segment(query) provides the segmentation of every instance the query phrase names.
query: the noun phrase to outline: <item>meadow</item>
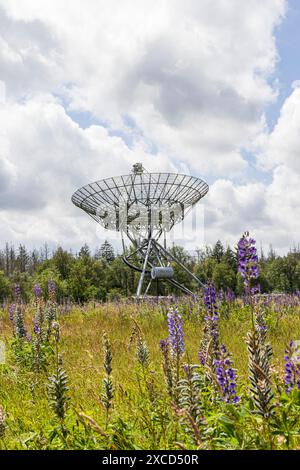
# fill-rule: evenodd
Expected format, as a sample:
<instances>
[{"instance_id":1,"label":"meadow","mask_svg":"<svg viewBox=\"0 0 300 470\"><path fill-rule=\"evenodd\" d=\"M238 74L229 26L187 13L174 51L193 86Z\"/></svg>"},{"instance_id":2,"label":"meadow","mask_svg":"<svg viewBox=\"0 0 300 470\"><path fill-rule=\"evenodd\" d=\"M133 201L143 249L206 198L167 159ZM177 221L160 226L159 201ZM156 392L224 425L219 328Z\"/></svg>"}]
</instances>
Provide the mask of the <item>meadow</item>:
<instances>
[{"instance_id":1,"label":"meadow","mask_svg":"<svg viewBox=\"0 0 300 470\"><path fill-rule=\"evenodd\" d=\"M24 304L16 291L16 301L11 305L4 305L0 311L1 327L1 338L6 348L6 360L0 367L0 449L276 449L300 448L300 423L299 359L296 353L296 346L289 341L300 339L300 294L259 296L238 298L215 292L212 285L207 288L204 295L193 298L171 298L158 301L154 298L138 303L132 299L103 303L91 302L81 306L70 304L58 305L55 299L55 286L50 287L50 298L45 300L39 287L35 285L35 299L30 303ZM256 346L257 352L251 352L252 313L258 330L262 335ZM272 357L267 347L270 343L272 347Z\"/></svg>"}]
</instances>

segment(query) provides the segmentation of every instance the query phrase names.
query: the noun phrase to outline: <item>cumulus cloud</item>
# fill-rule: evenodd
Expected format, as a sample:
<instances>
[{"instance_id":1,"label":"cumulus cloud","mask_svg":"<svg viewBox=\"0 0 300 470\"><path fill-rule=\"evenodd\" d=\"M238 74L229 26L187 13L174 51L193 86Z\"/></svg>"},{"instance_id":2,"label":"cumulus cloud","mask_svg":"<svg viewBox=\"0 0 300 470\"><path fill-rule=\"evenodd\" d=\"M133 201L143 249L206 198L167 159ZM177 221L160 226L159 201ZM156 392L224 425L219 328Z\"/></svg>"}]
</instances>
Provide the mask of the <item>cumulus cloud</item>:
<instances>
[{"instance_id":1,"label":"cumulus cloud","mask_svg":"<svg viewBox=\"0 0 300 470\"><path fill-rule=\"evenodd\" d=\"M7 99L20 99L36 90L48 92L47 91L59 83L62 58L60 47L53 34L53 30L49 29L42 21L38 19L27 20L11 18L0 3L0 48L1 80L6 84L6 95Z\"/></svg>"},{"instance_id":2,"label":"cumulus cloud","mask_svg":"<svg viewBox=\"0 0 300 470\"><path fill-rule=\"evenodd\" d=\"M299 174L300 170L300 161L299 157L300 143L299 139L300 131L300 87L298 85L293 87L293 91L283 104L278 121L271 133L264 136L265 137L262 142L262 151L258 159L258 163L263 167L269 169L273 169L279 165L284 165Z\"/></svg>"},{"instance_id":3,"label":"cumulus cloud","mask_svg":"<svg viewBox=\"0 0 300 470\"><path fill-rule=\"evenodd\" d=\"M68 246L77 245L86 239L86 216L80 213L71 203L70 199L72 194L79 186L98 179L99 175L106 177L116 174L126 173L136 160L143 160L150 170L155 170L159 166L165 170L171 166L164 155L148 155L142 147L131 151L120 137L110 136L108 130L102 126L96 125L83 130L69 117L58 99L50 95L46 96L44 94L33 97L28 101L20 103L8 103L0 108L0 138L2 154L0 161L0 217L2 229L1 238L13 240L27 241L30 245L34 240L41 242L43 238L53 243L63 243ZM91 243L96 244L96 229L93 229L89 239Z\"/></svg>"},{"instance_id":4,"label":"cumulus cloud","mask_svg":"<svg viewBox=\"0 0 300 470\"><path fill-rule=\"evenodd\" d=\"M238 151L243 147L247 147L253 138L262 128L263 107L275 98L276 92L267 80L276 65L277 56L273 31L284 13L285 1L274 0L242 2L235 0L230 2L202 0L151 2L144 0L121 2L115 1L109 2L91 0L84 8L81 1L61 2L54 0L47 2L3 0L3 4L14 18L16 35L38 45L28 48L28 55L34 63L36 81L27 86L31 91L45 86L45 71L50 76L46 82L49 89L58 91L58 82L49 78L59 76L60 92L66 97L70 109L87 110L114 127L123 127L123 115L129 115L148 139L175 159L187 162L192 170L216 177L225 173L240 174L248 167ZM20 55L13 41L5 38L9 48ZM41 38L34 32L37 24ZM22 62L26 66L26 57Z\"/></svg>"},{"instance_id":5,"label":"cumulus cloud","mask_svg":"<svg viewBox=\"0 0 300 470\"><path fill-rule=\"evenodd\" d=\"M146 0L120 2L92 0L85 4L78 0L68 1L0 0L0 79L6 92L6 103L0 105L0 134L1 144L0 167L0 219L4 228L1 237L18 240L63 242L68 246L77 246L87 238L85 215L70 205L70 196L77 187L98 178L127 172L135 161L142 161L147 169L191 172L208 179L212 184L207 200L207 242L220 238L231 241L245 228L254 228L265 243L269 241L266 229L280 246L287 248L291 239L277 228L276 204L284 186L283 177L293 181L293 171L299 171L297 155L297 128L299 109L299 88L295 88L283 107L276 128L269 134L266 129L264 110L277 96L276 81L272 82L278 59L273 29L284 19L286 4L284 0L217 1L201 0L150 2ZM252 179L248 184L237 184L238 179L245 181L249 172L249 164L242 151L252 150L259 147L257 167L273 173L272 183L268 186ZM84 129L71 119L72 114L89 113L94 124ZM294 203L292 197L284 202L287 213ZM88 241L95 244L97 235L95 228ZM292 114L295 121L293 129L287 126Z\"/></svg>"}]
</instances>

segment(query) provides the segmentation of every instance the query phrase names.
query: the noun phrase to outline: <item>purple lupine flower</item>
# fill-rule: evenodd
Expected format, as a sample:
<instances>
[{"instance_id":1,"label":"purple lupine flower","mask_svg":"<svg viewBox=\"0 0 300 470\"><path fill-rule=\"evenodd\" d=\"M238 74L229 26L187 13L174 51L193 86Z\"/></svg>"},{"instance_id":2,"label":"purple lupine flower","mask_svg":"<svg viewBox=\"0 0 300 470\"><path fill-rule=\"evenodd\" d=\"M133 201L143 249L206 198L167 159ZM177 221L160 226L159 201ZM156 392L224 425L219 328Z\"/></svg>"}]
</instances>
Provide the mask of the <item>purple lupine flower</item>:
<instances>
[{"instance_id":1,"label":"purple lupine flower","mask_svg":"<svg viewBox=\"0 0 300 470\"><path fill-rule=\"evenodd\" d=\"M199 354L198 354L200 362L203 366L208 362L211 363L214 359L218 358L219 340L219 333L218 322L219 316L216 297L216 292L213 283L209 283L205 288L204 293L204 302L207 310L207 314L204 317L205 324L204 329L204 334L201 342ZM211 343L211 347L209 348L210 354L208 358L208 348Z\"/></svg>"},{"instance_id":2,"label":"purple lupine flower","mask_svg":"<svg viewBox=\"0 0 300 470\"><path fill-rule=\"evenodd\" d=\"M219 345L219 324L218 326L219 315L218 308L216 300L216 291L213 283L209 283L205 288L204 295L204 302L207 310L207 314L204 318L205 322L206 322L205 333L208 337L208 341L212 341L212 352L215 357L218 353ZM201 351L199 357L202 364L206 359L202 353L202 357L200 357Z\"/></svg>"},{"instance_id":3,"label":"purple lupine flower","mask_svg":"<svg viewBox=\"0 0 300 470\"><path fill-rule=\"evenodd\" d=\"M15 310L14 315L14 332L17 338L26 338L26 331L24 319L24 314L22 304L18 303Z\"/></svg>"},{"instance_id":4,"label":"purple lupine flower","mask_svg":"<svg viewBox=\"0 0 300 470\"><path fill-rule=\"evenodd\" d=\"M168 351L168 339L162 340L164 339L160 340L160 348L163 354L164 354L167 349Z\"/></svg>"},{"instance_id":5,"label":"purple lupine flower","mask_svg":"<svg viewBox=\"0 0 300 470\"><path fill-rule=\"evenodd\" d=\"M257 250L255 245L256 241L249 237L249 233L245 232L241 239L239 240L238 245L238 270L244 280L244 283L246 288L246 292L249 293L251 279L257 279L259 275L258 262Z\"/></svg>"},{"instance_id":6,"label":"purple lupine flower","mask_svg":"<svg viewBox=\"0 0 300 470\"><path fill-rule=\"evenodd\" d=\"M213 283L209 283L205 288L204 295L204 302L208 312L210 316L211 317L215 316L218 317L218 310L216 302L216 293L215 288Z\"/></svg>"},{"instance_id":7,"label":"purple lupine flower","mask_svg":"<svg viewBox=\"0 0 300 470\"><path fill-rule=\"evenodd\" d=\"M169 343L172 355L180 357L184 353L185 347L183 329L183 322L178 310L171 309L167 315L168 323L169 339Z\"/></svg>"},{"instance_id":8,"label":"purple lupine flower","mask_svg":"<svg viewBox=\"0 0 300 470\"><path fill-rule=\"evenodd\" d=\"M36 323L34 323L34 332L36 335L39 334L40 330L39 325Z\"/></svg>"},{"instance_id":9,"label":"purple lupine flower","mask_svg":"<svg viewBox=\"0 0 300 470\"><path fill-rule=\"evenodd\" d=\"M14 287L14 293L16 298L19 299L21 296L21 289L19 284L15 284Z\"/></svg>"},{"instance_id":10,"label":"purple lupine flower","mask_svg":"<svg viewBox=\"0 0 300 470\"><path fill-rule=\"evenodd\" d=\"M48 283L48 296L49 300L53 303L56 303L57 297L57 288L56 284L53 280L49 280Z\"/></svg>"},{"instance_id":11,"label":"purple lupine flower","mask_svg":"<svg viewBox=\"0 0 300 470\"><path fill-rule=\"evenodd\" d=\"M235 301L235 295L233 291L229 289L227 291L227 301L230 302L230 303Z\"/></svg>"},{"instance_id":12,"label":"purple lupine flower","mask_svg":"<svg viewBox=\"0 0 300 470\"><path fill-rule=\"evenodd\" d=\"M173 377L171 360L170 355L169 341L168 338L160 341L160 347L162 354L163 362L162 360L162 365L165 378L168 389L169 394L173 397Z\"/></svg>"},{"instance_id":13,"label":"purple lupine flower","mask_svg":"<svg viewBox=\"0 0 300 470\"><path fill-rule=\"evenodd\" d=\"M56 284L53 280L49 280L48 283L48 290L49 294L51 293L56 294Z\"/></svg>"},{"instance_id":14,"label":"purple lupine flower","mask_svg":"<svg viewBox=\"0 0 300 470\"><path fill-rule=\"evenodd\" d=\"M289 393L296 388L300 391L300 353L299 349L296 344L292 341L290 341L289 345L286 349L284 358L285 362L285 376L286 392Z\"/></svg>"},{"instance_id":15,"label":"purple lupine flower","mask_svg":"<svg viewBox=\"0 0 300 470\"><path fill-rule=\"evenodd\" d=\"M200 363L200 364L204 366L206 362L206 354L205 352L200 350L198 355Z\"/></svg>"},{"instance_id":16,"label":"purple lupine flower","mask_svg":"<svg viewBox=\"0 0 300 470\"><path fill-rule=\"evenodd\" d=\"M42 297L43 292L39 284L37 282L34 286L34 294L35 298L39 298Z\"/></svg>"},{"instance_id":17,"label":"purple lupine flower","mask_svg":"<svg viewBox=\"0 0 300 470\"><path fill-rule=\"evenodd\" d=\"M221 344L219 359L214 360L214 366L217 379L218 383L220 387L222 398L226 403L238 403L240 399L236 393L236 372L232 366L232 362L228 353L225 346Z\"/></svg>"},{"instance_id":18,"label":"purple lupine flower","mask_svg":"<svg viewBox=\"0 0 300 470\"><path fill-rule=\"evenodd\" d=\"M14 319L14 315L16 308L16 304L14 303L13 305L12 303L9 309L9 315L10 321L12 321L13 323Z\"/></svg>"}]
</instances>

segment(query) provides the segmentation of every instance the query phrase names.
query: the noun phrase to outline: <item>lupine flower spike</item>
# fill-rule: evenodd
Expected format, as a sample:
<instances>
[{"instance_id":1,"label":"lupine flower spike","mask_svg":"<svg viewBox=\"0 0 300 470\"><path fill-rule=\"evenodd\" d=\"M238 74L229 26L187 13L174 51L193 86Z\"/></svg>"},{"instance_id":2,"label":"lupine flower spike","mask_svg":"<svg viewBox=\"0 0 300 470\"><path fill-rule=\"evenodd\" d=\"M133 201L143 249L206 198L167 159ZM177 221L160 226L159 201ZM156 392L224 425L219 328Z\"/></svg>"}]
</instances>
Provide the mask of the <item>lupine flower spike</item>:
<instances>
[{"instance_id":1,"label":"lupine flower spike","mask_svg":"<svg viewBox=\"0 0 300 470\"><path fill-rule=\"evenodd\" d=\"M103 345L104 359L103 364L106 375L103 380L103 392L101 395L101 401L106 411L106 425L108 424L109 414L111 409L114 396L114 390L112 378L112 350L110 341L107 333L103 333Z\"/></svg>"},{"instance_id":2,"label":"lupine flower spike","mask_svg":"<svg viewBox=\"0 0 300 470\"><path fill-rule=\"evenodd\" d=\"M218 325L219 316L216 298L216 293L215 288L213 283L209 283L205 288L204 297L204 301L206 308L206 314L204 317L205 325L204 327L203 338L200 345L199 359L201 364L204 365L207 363L212 366L214 360L218 358L219 348L219 323Z\"/></svg>"},{"instance_id":3,"label":"lupine flower spike","mask_svg":"<svg viewBox=\"0 0 300 470\"><path fill-rule=\"evenodd\" d=\"M215 371L217 380L219 387L220 393L223 399L227 403L238 403L240 399L239 398L236 393L236 371L233 367L231 358L224 345L221 345L219 359L214 360Z\"/></svg>"},{"instance_id":4,"label":"lupine flower spike","mask_svg":"<svg viewBox=\"0 0 300 470\"><path fill-rule=\"evenodd\" d=\"M58 322L54 322L52 326L53 336L54 334L56 356L55 354L55 373L49 378L48 387L48 398L50 407L61 422L62 425L65 418L68 403L69 399L68 394L68 377L63 367L62 357L59 353L60 330L60 326ZM65 428L62 426L63 433L65 433Z\"/></svg>"},{"instance_id":5,"label":"lupine flower spike","mask_svg":"<svg viewBox=\"0 0 300 470\"><path fill-rule=\"evenodd\" d=\"M245 293L250 302L252 309L252 295L259 291L259 285L254 285L255 281L259 276L258 259L256 245L255 247L256 242L254 239L249 237L249 233L245 232L241 238L238 243L238 270L242 277L244 281ZM252 311L252 326L254 330L254 318Z\"/></svg>"},{"instance_id":6,"label":"lupine flower spike","mask_svg":"<svg viewBox=\"0 0 300 470\"><path fill-rule=\"evenodd\" d=\"M45 319L47 323L46 334L46 338L49 342L51 334L53 321L54 322L57 318L57 292L56 285L54 281L50 280L48 283L48 300L46 308Z\"/></svg>"},{"instance_id":7,"label":"lupine flower spike","mask_svg":"<svg viewBox=\"0 0 300 470\"><path fill-rule=\"evenodd\" d=\"M178 310L173 310L173 309L168 312L167 318L168 318L169 341L171 353L174 357L176 356L180 357L183 355L185 348L184 338L183 331L183 322Z\"/></svg>"},{"instance_id":8,"label":"lupine flower spike","mask_svg":"<svg viewBox=\"0 0 300 470\"><path fill-rule=\"evenodd\" d=\"M290 341L289 345L286 349L284 358L285 362L285 376L286 392L289 393L294 389L300 390L300 351L299 346L296 345L294 341Z\"/></svg>"},{"instance_id":9,"label":"lupine flower spike","mask_svg":"<svg viewBox=\"0 0 300 470\"><path fill-rule=\"evenodd\" d=\"M13 320L14 326L14 333L16 337L20 339L22 338L26 338L26 330L24 320L23 306L21 300L21 291L20 286L19 284L15 284L14 288L15 302L14 307L11 307L10 314L11 319Z\"/></svg>"},{"instance_id":10,"label":"lupine flower spike","mask_svg":"<svg viewBox=\"0 0 300 470\"><path fill-rule=\"evenodd\" d=\"M169 341L170 340L166 339L160 341L160 347L162 355L163 360L162 365L168 391L170 396L172 397L173 395L173 382L172 363L170 353Z\"/></svg>"},{"instance_id":11,"label":"lupine flower spike","mask_svg":"<svg viewBox=\"0 0 300 470\"><path fill-rule=\"evenodd\" d=\"M2 406L0 404L0 438L3 438L5 434L6 429L5 420L4 410Z\"/></svg>"},{"instance_id":12,"label":"lupine flower spike","mask_svg":"<svg viewBox=\"0 0 300 470\"><path fill-rule=\"evenodd\" d=\"M168 322L168 329L169 333L168 342L170 350L170 355L172 363L173 377L173 385L176 389L179 379L180 373L180 360L183 355L185 350L185 346L183 330L183 321L177 309L170 309L167 316Z\"/></svg>"},{"instance_id":13,"label":"lupine flower spike","mask_svg":"<svg viewBox=\"0 0 300 470\"><path fill-rule=\"evenodd\" d=\"M248 333L246 342L248 351L250 391L252 392L256 412L261 415L264 419L269 419L273 412L274 406L272 402L274 396L272 391L271 384L270 361L272 354L272 347L266 342L267 328L262 310L254 310L253 295L257 290L253 289L252 282L257 279L259 275L257 251L255 245L255 240L249 237L249 233L247 231L239 241L238 246L239 271L244 279L245 291L249 297L250 302L252 325L252 331Z\"/></svg>"}]
</instances>

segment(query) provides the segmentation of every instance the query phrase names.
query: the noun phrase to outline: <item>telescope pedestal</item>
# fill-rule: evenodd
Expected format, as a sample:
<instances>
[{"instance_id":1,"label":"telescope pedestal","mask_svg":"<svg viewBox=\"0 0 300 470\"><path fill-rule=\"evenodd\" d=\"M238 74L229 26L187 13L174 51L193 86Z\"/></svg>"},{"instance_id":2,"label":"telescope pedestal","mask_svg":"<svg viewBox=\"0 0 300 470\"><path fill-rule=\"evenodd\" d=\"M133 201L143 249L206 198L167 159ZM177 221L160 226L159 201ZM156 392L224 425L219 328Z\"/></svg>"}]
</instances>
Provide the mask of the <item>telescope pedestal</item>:
<instances>
[{"instance_id":1,"label":"telescope pedestal","mask_svg":"<svg viewBox=\"0 0 300 470\"><path fill-rule=\"evenodd\" d=\"M195 295L192 291L182 284L177 281L170 275L171 271L166 270L162 270L164 274L163 277L159 277L160 269L152 269L155 268L169 268L171 262L176 264L187 273L190 277L196 281L199 286L204 287L204 284L179 260L165 247L160 244L157 239L150 236L140 243L133 239L127 234L128 237L133 244L135 249L132 253L126 254L124 239L122 237L124 251L123 256L123 261L131 268L140 273L136 294L136 298L138 299L142 297L145 298L153 281L165 280L179 289L186 294L191 295ZM143 293L143 286L146 277L149 279L146 287ZM155 271L159 272L155 278ZM138 259L138 265L136 259L134 257Z\"/></svg>"}]
</instances>

